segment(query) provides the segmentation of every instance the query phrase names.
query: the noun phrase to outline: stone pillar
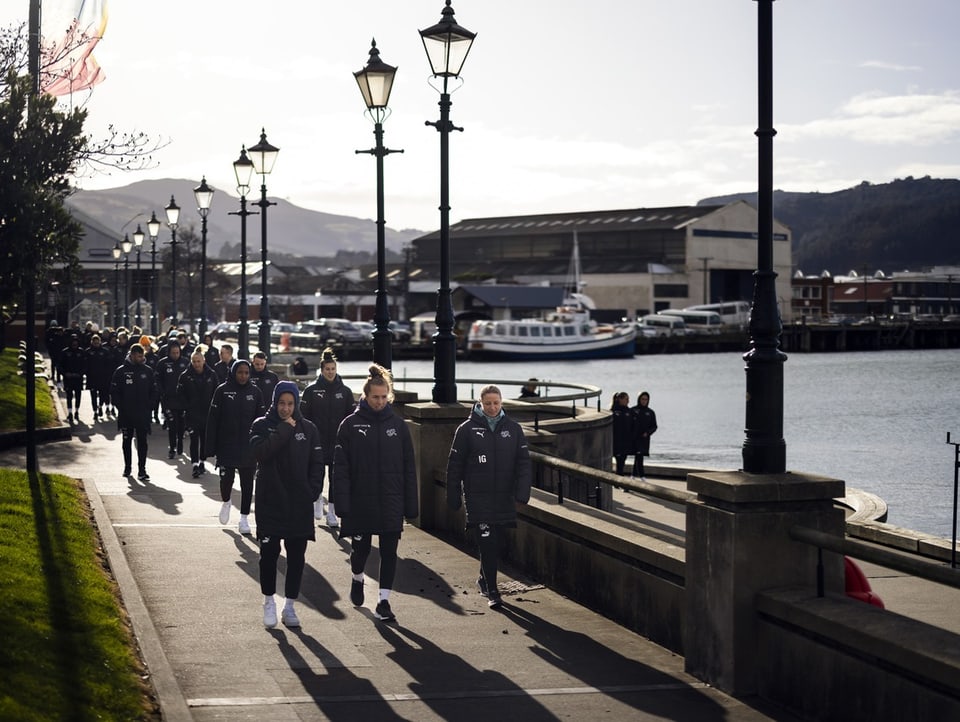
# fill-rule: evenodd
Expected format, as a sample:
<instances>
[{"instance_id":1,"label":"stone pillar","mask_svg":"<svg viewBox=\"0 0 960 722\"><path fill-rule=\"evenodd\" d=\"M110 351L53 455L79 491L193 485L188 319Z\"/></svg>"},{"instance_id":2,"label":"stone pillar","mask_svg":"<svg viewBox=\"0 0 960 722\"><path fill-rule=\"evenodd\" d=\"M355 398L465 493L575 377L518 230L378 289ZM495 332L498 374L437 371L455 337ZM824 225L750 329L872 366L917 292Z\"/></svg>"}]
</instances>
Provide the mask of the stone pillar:
<instances>
[{"instance_id":1,"label":"stone pillar","mask_svg":"<svg viewBox=\"0 0 960 722\"><path fill-rule=\"evenodd\" d=\"M756 593L766 589L793 586L816 588L817 548L789 539L790 527L799 525L838 535L844 534L844 514L832 501L844 495L844 481L800 473L752 474L744 472L705 472L688 475L688 489L699 497L687 507L686 522L685 625L683 639L686 671L730 694L750 694L756 691L757 626ZM824 552L826 591L843 592L843 565L841 556Z\"/></svg>"}]
</instances>

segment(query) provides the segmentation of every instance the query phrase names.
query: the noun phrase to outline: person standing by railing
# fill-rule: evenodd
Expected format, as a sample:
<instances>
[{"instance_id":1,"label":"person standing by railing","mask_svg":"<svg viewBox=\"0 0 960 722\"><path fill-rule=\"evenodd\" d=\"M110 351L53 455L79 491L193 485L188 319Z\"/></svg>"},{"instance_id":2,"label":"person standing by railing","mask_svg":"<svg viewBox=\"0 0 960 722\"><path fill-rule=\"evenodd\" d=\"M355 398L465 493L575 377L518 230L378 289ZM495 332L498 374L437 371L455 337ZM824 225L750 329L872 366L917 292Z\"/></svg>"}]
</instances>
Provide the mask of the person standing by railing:
<instances>
[{"instance_id":1,"label":"person standing by railing","mask_svg":"<svg viewBox=\"0 0 960 722\"><path fill-rule=\"evenodd\" d=\"M629 393L621 391L614 394L611 410L612 418L612 454L616 464L616 473L624 476L626 459L628 455L636 453L636 418L629 404Z\"/></svg>"},{"instance_id":2,"label":"person standing by railing","mask_svg":"<svg viewBox=\"0 0 960 722\"><path fill-rule=\"evenodd\" d=\"M639 394L637 406L633 407L636 426L636 442L635 459L632 476L645 480L644 457L650 455L650 437L658 430L656 413L649 407L650 395L646 390Z\"/></svg>"},{"instance_id":3,"label":"person standing by railing","mask_svg":"<svg viewBox=\"0 0 960 722\"><path fill-rule=\"evenodd\" d=\"M481 567L477 583L480 594L488 598L488 606L495 609L503 605L497 584L499 545L504 528L516 527L517 504L528 503L531 490L531 462L523 431L519 424L503 412L501 390L493 384L481 388L479 399L468 419L457 429L448 459L447 470L447 501L449 509L458 510L463 502L466 514L466 526L476 530Z\"/></svg>"}]
</instances>

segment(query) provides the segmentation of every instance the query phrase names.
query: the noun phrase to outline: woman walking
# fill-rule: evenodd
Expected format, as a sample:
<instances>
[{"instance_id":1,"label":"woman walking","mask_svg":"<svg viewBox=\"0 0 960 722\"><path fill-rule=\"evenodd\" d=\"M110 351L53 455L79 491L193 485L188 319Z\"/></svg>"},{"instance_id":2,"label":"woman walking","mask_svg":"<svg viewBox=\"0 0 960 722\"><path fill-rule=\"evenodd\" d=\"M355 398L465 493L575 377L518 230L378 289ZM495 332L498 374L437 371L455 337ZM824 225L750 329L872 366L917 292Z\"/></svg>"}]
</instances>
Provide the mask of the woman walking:
<instances>
[{"instance_id":1,"label":"woman walking","mask_svg":"<svg viewBox=\"0 0 960 722\"><path fill-rule=\"evenodd\" d=\"M302 417L299 408L299 391L295 382L279 381L273 390L272 403L265 416L258 418L251 427L250 442L257 462L256 485L256 511L257 537L260 543L260 588L264 596L263 625L270 629L277 625L277 614L275 602L277 567L282 539L286 551L287 561L284 587L285 603L280 614L284 625L291 628L300 627L294 604L299 594L304 568L307 543L315 540L315 529L312 516L312 503L323 492L324 468L319 432L312 422Z\"/></svg>"},{"instance_id":2,"label":"woman walking","mask_svg":"<svg viewBox=\"0 0 960 722\"><path fill-rule=\"evenodd\" d=\"M334 460L334 451L336 444L337 432L341 422L353 411L356 406L352 392L344 383L338 373L337 358L329 347L324 349L321 357L320 368L315 382L307 386L303 393L301 404L302 414L316 425L320 433L325 463L330 471ZM328 500L326 518L328 527L335 528L339 526L335 508L333 486L333 477L332 472L327 474L331 484L327 494ZM321 495L315 503L314 516L319 520L323 515L323 506L326 501Z\"/></svg>"},{"instance_id":3,"label":"woman walking","mask_svg":"<svg viewBox=\"0 0 960 722\"><path fill-rule=\"evenodd\" d=\"M616 464L616 473L624 476L626 459L628 455L636 453L636 441L635 416L629 405L629 393L621 391L614 394L611 410L612 418L612 454Z\"/></svg>"},{"instance_id":4,"label":"woman walking","mask_svg":"<svg viewBox=\"0 0 960 722\"><path fill-rule=\"evenodd\" d=\"M499 545L504 529L516 526L516 505L529 502L531 487L531 464L527 444L521 426L502 411L502 393L497 386L489 385L481 389L479 399L470 416L456 431L447 466L447 500L449 508L457 511L463 502L466 514L466 527L475 529L480 557L480 573L477 583L480 594L487 597L489 608L499 608L502 603L497 584Z\"/></svg>"},{"instance_id":5,"label":"woman walking","mask_svg":"<svg viewBox=\"0 0 960 722\"><path fill-rule=\"evenodd\" d=\"M185 409L185 426L190 438L189 449L193 478L198 478L205 473L204 461L207 457L205 439L207 418L214 393L219 384L216 374L206 363L204 350L202 345L195 348L190 358L190 367L182 373L178 381L177 391Z\"/></svg>"},{"instance_id":6,"label":"woman walking","mask_svg":"<svg viewBox=\"0 0 960 722\"><path fill-rule=\"evenodd\" d=\"M657 430L657 421L655 412L649 406L650 394L646 391L639 393L637 406L633 408L636 427L636 439L635 460L633 470L633 476L645 481L644 458L650 454L650 438Z\"/></svg>"},{"instance_id":7,"label":"woman walking","mask_svg":"<svg viewBox=\"0 0 960 722\"><path fill-rule=\"evenodd\" d=\"M395 620L389 601L396 573L398 545L405 519L417 518L419 511L417 480L412 440L404 420L395 414L391 404L393 393L390 371L374 363L363 387L363 393L355 411L340 424L335 452L334 475L334 495L336 507L341 517L341 538L352 537L351 570L353 575L350 597L356 607L364 604L364 569L371 550L372 534L378 534L380 555L379 584L379 600L375 609L376 618L385 621Z\"/></svg>"},{"instance_id":8,"label":"woman walking","mask_svg":"<svg viewBox=\"0 0 960 722\"><path fill-rule=\"evenodd\" d=\"M215 389L208 414L206 428L206 452L215 456L220 475L220 493L222 502L219 518L221 525L229 523L232 489L235 477L239 474L241 491L240 517L238 529L241 534L251 534L248 518L252 502L256 464L249 443L251 426L254 420L263 414L264 406L260 390L249 381L251 366L245 359L237 359L231 365L227 381Z\"/></svg>"}]
</instances>

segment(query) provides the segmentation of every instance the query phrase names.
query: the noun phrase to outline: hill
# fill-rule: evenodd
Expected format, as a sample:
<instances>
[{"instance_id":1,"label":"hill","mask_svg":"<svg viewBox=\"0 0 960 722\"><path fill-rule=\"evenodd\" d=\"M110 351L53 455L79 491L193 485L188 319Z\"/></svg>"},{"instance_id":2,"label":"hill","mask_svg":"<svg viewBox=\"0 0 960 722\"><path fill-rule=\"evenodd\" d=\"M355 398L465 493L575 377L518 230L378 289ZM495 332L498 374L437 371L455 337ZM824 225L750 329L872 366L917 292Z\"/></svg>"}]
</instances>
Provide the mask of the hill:
<instances>
[{"instance_id":1,"label":"hill","mask_svg":"<svg viewBox=\"0 0 960 722\"><path fill-rule=\"evenodd\" d=\"M909 178L875 185L865 181L856 187L831 193L799 193L778 190L774 192L774 217L793 230L793 267L811 275L827 269L834 274L867 268L870 274L879 269L887 273L906 269L919 270L936 265L960 265L960 244L956 241L960 224L960 179ZM725 203L741 199L757 206L757 193L746 193L702 199L698 205Z\"/></svg>"},{"instance_id":2,"label":"hill","mask_svg":"<svg viewBox=\"0 0 960 722\"><path fill-rule=\"evenodd\" d=\"M331 258L339 252L376 252L376 225L374 221L304 209L284 200L271 198L277 204L268 210L268 242L272 254L300 257ZM101 190L79 191L68 199L67 205L81 211L115 233L132 233L139 222L144 231L152 210L165 225L166 218L163 210L172 194L181 208L180 226L193 225L199 235L200 221L193 194L197 182L180 179L139 181L123 187ZM211 257L238 255L233 251L240 243L240 219L233 212L239 211L239 200L230 193L216 190L208 217L208 246ZM385 242L388 249L399 253L406 242L427 232L414 229L397 230L386 228ZM256 214L247 218L247 238L250 253L259 252L260 238L260 219ZM159 235L165 240L169 239L169 230L164 226ZM248 197L248 210L256 212L258 208L250 203Z\"/></svg>"}]
</instances>

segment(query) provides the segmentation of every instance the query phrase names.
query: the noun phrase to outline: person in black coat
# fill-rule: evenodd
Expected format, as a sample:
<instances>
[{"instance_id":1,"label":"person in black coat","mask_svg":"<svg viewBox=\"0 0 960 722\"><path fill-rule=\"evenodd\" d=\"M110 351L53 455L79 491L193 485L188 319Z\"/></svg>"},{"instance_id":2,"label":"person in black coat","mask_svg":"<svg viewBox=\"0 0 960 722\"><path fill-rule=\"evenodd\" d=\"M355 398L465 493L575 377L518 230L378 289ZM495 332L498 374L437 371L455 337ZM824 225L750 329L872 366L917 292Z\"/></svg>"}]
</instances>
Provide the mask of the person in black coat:
<instances>
[{"instance_id":1,"label":"person in black coat","mask_svg":"<svg viewBox=\"0 0 960 722\"><path fill-rule=\"evenodd\" d=\"M625 462L628 455L636 453L636 423L635 416L629 405L629 393L620 391L614 394L611 410L612 418L612 454L616 464L616 474L625 475Z\"/></svg>"},{"instance_id":2,"label":"person in black coat","mask_svg":"<svg viewBox=\"0 0 960 722\"><path fill-rule=\"evenodd\" d=\"M60 368L67 400L68 414L68 422L79 421L79 411L81 402L84 376L86 369L86 352L81 346L81 338L77 333L69 338L68 346L62 350L60 358ZM76 416L74 416L74 404L76 408Z\"/></svg>"},{"instance_id":3,"label":"person in black coat","mask_svg":"<svg viewBox=\"0 0 960 722\"><path fill-rule=\"evenodd\" d=\"M264 596L263 623L266 628L276 627L277 617L275 601L277 568L281 539L286 550L285 601L281 614L282 623L288 627L301 627L293 605L299 594L305 562L307 542L316 540L312 511L313 501L319 497L323 489L324 465L319 432L313 423L303 417L299 409L299 391L295 382L281 381L273 389L272 403L265 416L259 418L253 423L250 433L250 441L257 463L256 486L256 513L257 537L260 543L260 588Z\"/></svg>"},{"instance_id":4,"label":"person in black coat","mask_svg":"<svg viewBox=\"0 0 960 722\"><path fill-rule=\"evenodd\" d=\"M632 409L635 419L636 439L635 460L633 470L633 476L645 481L644 458L650 454L650 437L658 430L656 413L649 406L650 394L646 391L639 393L637 406Z\"/></svg>"},{"instance_id":5,"label":"person in black coat","mask_svg":"<svg viewBox=\"0 0 960 722\"><path fill-rule=\"evenodd\" d=\"M234 361L232 345L224 343L220 346L219 353L219 361L212 365L213 369L216 373L221 383L225 383L228 378L230 369Z\"/></svg>"},{"instance_id":6,"label":"person in black coat","mask_svg":"<svg viewBox=\"0 0 960 722\"><path fill-rule=\"evenodd\" d=\"M132 452L132 439L136 438L138 458L138 479L142 481L150 481L145 467L148 449L147 437L150 432L150 421L151 411L158 394L153 371L145 362L144 348L139 344L133 344L125 362L115 370L111 382L110 392L112 401L118 412L118 425L122 432L122 445L124 461L124 476L129 476L131 472Z\"/></svg>"},{"instance_id":7,"label":"person in black coat","mask_svg":"<svg viewBox=\"0 0 960 722\"><path fill-rule=\"evenodd\" d=\"M389 600L396 572L398 545L405 519L417 518L419 511L418 492L413 443L405 421L395 413L390 402L393 398L391 372L376 364L371 364L357 409L341 423L338 431L334 467L334 500L341 519L341 538L352 537L351 566L353 576L350 597L354 606L363 606L364 569L371 550L372 534L378 534L380 555L379 584L379 600L374 612L378 619L388 621L395 619Z\"/></svg>"},{"instance_id":8,"label":"person in black coat","mask_svg":"<svg viewBox=\"0 0 960 722\"><path fill-rule=\"evenodd\" d=\"M276 373L267 368L267 357L265 353L261 351L257 351L252 358L252 368L250 382L257 386L260 390L265 403L269 400L273 398L273 390L280 379Z\"/></svg>"},{"instance_id":9,"label":"person in black coat","mask_svg":"<svg viewBox=\"0 0 960 722\"><path fill-rule=\"evenodd\" d=\"M248 360L236 359L231 366L227 381L217 387L212 398L206 424L206 454L215 455L220 475L220 493L222 502L219 518L221 524L228 524L230 515L232 488L236 474L240 477L241 496L239 530L240 534L250 534L250 528L248 519L253 497L253 489L256 464L249 442L249 432L254 420L263 414L264 406L260 390L249 381L251 366Z\"/></svg>"},{"instance_id":10,"label":"person in black coat","mask_svg":"<svg viewBox=\"0 0 960 722\"><path fill-rule=\"evenodd\" d=\"M481 388L480 397L469 418L456 430L447 465L447 502L449 508L456 510L465 505L466 527L476 529L481 568L477 583L480 594L487 597L490 608L499 608L502 602L497 585L499 542L503 528L516 527L516 504L528 503L531 490L531 462L523 431L519 424L502 412L502 393L497 386L489 385Z\"/></svg>"},{"instance_id":11,"label":"person in black coat","mask_svg":"<svg viewBox=\"0 0 960 722\"><path fill-rule=\"evenodd\" d=\"M93 409L94 421L100 421L110 407L110 385L113 373L119 365L113 351L103 344L100 336L96 333L91 339L91 344L86 353L86 362L87 384Z\"/></svg>"},{"instance_id":12,"label":"person in black coat","mask_svg":"<svg viewBox=\"0 0 960 722\"><path fill-rule=\"evenodd\" d=\"M330 484L327 494L328 501L326 514L327 525L334 529L340 525L335 510L332 469L337 433L340 423L356 408L353 393L344 383L338 373L337 358L329 347L322 352L319 371L315 382L307 386L302 395L301 412L316 425L321 435L321 441L324 451L324 460L328 467ZM321 496L314 505L314 517L320 519L323 515L323 506L327 500Z\"/></svg>"},{"instance_id":13,"label":"person in black coat","mask_svg":"<svg viewBox=\"0 0 960 722\"><path fill-rule=\"evenodd\" d=\"M177 392L184 406L184 420L185 428L190 437L190 454L193 478L197 478L206 473L204 461L207 457L205 439L207 418L211 402L219 381L214 371L205 362L205 355L202 347L196 347L190 358L190 368L183 372L178 381Z\"/></svg>"},{"instance_id":14,"label":"person in black coat","mask_svg":"<svg viewBox=\"0 0 960 722\"><path fill-rule=\"evenodd\" d=\"M155 368L156 380L160 393L165 424L168 432L168 458L172 459L183 453L183 438L185 431L184 413L185 409L184 399L178 394L178 385L181 375L190 367L190 363L181 353L181 348L177 340L170 340L167 346L167 355L158 360Z\"/></svg>"}]
</instances>

